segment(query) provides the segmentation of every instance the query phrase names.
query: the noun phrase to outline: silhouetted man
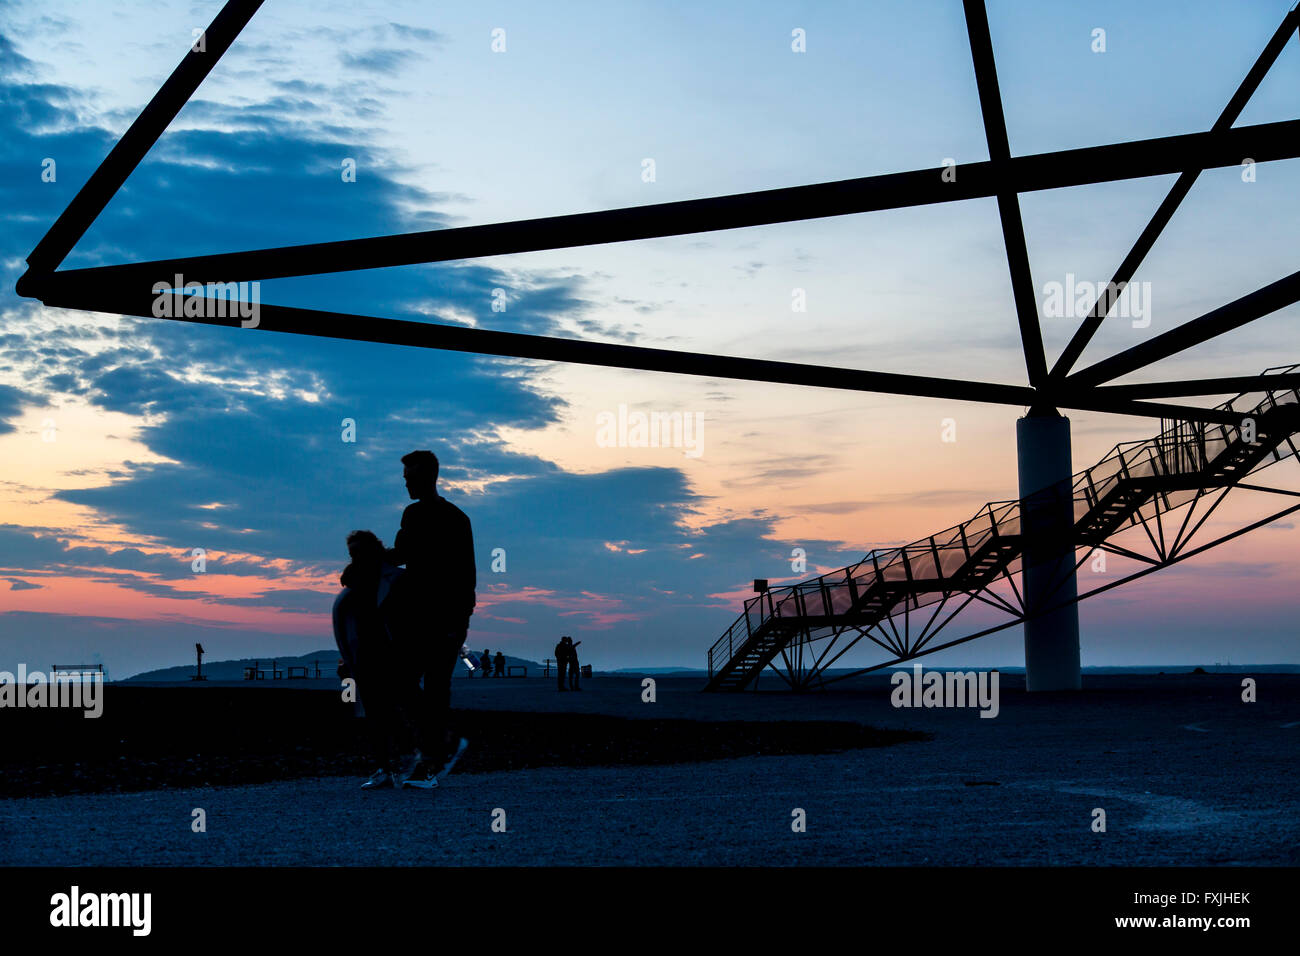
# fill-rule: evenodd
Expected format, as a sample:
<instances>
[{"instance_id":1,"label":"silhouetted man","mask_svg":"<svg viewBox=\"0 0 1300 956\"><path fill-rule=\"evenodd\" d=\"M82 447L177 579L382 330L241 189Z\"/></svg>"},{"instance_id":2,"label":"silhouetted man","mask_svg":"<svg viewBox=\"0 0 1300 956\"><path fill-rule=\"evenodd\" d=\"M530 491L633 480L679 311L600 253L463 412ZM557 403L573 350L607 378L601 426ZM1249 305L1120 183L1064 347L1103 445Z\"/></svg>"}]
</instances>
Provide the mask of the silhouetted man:
<instances>
[{"instance_id":1,"label":"silhouetted man","mask_svg":"<svg viewBox=\"0 0 1300 956\"><path fill-rule=\"evenodd\" d=\"M558 691L566 691L567 689L565 680L568 657L566 642L567 638L562 637L555 647L555 657L557 669L558 687Z\"/></svg>"},{"instance_id":2,"label":"silhouetted man","mask_svg":"<svg viewBox=\"0 0 1300 956\"><path fill-rule=\"evenodd\" d=\"M489 648L483 650L480 660L483 671L483 678L491 677L492 673L492 660Z\"/></svg>"},{"instance_id":3,"label":"silhouetted man","mask_svg":"<svg viewBox=\"0 0 1300 956\"><path fill-rule=\"evenodd\" d=\"M437 777L450 771L468 744L466 740L453 734L448 726L451 680L476 602L476 573L471 524L464 512L436 493L439 463L432 451L419 450L402 457L405 485L414 503L405 508L389 559L406 567L402 581L410 613L400 643L406 666L406 692L415 698L414 712L417 731L417 751L406 760L398 781L405 786L436 788ZM415 686L422 679L422 689Z\"/></svg>"},{"instance_id":4,"label":"silhouetted man","mask_svg":"<svg viewBox=\"0 0 1300 956\"><path fill-rule=\"evenodd\" d=\"M495 677L505 677L506 671L506 660L504 654L498 651L494 658L495 668Z\"/></svg>"}]
</instances>

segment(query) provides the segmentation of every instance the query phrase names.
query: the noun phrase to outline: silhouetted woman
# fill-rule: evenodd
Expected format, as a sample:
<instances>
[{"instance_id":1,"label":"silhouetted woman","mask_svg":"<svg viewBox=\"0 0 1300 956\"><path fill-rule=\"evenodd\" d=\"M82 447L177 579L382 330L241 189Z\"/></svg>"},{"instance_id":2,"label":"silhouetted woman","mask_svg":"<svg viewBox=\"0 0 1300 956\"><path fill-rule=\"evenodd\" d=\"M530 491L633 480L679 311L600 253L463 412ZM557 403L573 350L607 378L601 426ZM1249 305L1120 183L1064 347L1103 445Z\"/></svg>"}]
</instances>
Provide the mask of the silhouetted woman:
<instances>
[{"instance_id":1,"label":"silhouetted woman","mask_svg":"<svg viewBox=\"0 0 1300 956\"><path fill-rule=\"evenodd\" d=\"M566 691L567 689L565 680L568 660L567 637L562 637L555 647L554 651L557 670L557 689L560 691Z\"/></svg>"},{"instance_id":2,"label":"silhouetted woman","mask_svg":"<svg viewBox=\"0 0 1300 956\"><path fill-rule=\"evenodd\" d=\"M568 646L569 662L569 690L580 690L579 683L579 663L576 649L582 642L573 642L571 638L566 638L569 642Z\"/></svg>"},{"instance_id":3,"label":"silhouetted woman","mask_svg":"<svg viewBox=\"0 0 1300 956\"><path fill-rule=\"evenodd\" d=\"M398 611L397 600L389 601L393 586L402 571L385 562L382 541L370 531L353 531L346 539L351 562L340 575L343 590L334 603L333 618L335 637L342 659L339 669L340 678L352 677L356 683L357 700L355 711L366 718L372 754L378 769L362 784L363 789L374 789L393 785L392 773L397 769L404 744L403 727L395 662L389 627Z\"/></svg>"}]
</instances>

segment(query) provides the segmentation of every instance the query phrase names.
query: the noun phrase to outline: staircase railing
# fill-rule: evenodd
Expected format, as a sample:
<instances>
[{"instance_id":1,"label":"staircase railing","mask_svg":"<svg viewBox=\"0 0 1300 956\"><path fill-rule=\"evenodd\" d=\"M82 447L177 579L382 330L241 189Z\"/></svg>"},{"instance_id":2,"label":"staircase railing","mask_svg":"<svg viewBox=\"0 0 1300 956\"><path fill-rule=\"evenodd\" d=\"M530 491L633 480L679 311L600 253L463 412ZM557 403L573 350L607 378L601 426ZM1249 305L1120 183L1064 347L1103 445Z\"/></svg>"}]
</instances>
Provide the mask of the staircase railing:
<instances>
[{"instance_id":1,"label":"staircase railing","mask_svg":"<svg viewBox=\"0 0 1300 956\"><path fill-rule=\"evenodd\" d=\"M787 644L814 640L813 630L836 619L849 620L875 586L919 608L941 599L953 589L955 575L968 565L974 553L992 537L1020 535L1020 500L991 501L965 522L901 547L870 552L858 563L803 582L775 587L744 601L744 611L709 649L710 680L756 638L776 630L792 632ZM1073 477L1072 492L1076 528L1120 482L1199 475L1242 436L1240 426L1175 421L1164 423L1155 438L1117 444L1100 462ZM1300 405L1300 392L1293 388L1242 393L1216 408L1257 416L1283 405ZM1198 488L1152 488L1170 511L1195 498ZM1272 449L1275 461L1296 454L1296 448L1286 437L1287 453ZM1300 371L1300 364L1266 370L1264 376ZM1122 519L1123 524L1137 524L1142 505ZM1006 565L1009 571L1021 558L1017 555Z\"/></svg>"}]
</instances>

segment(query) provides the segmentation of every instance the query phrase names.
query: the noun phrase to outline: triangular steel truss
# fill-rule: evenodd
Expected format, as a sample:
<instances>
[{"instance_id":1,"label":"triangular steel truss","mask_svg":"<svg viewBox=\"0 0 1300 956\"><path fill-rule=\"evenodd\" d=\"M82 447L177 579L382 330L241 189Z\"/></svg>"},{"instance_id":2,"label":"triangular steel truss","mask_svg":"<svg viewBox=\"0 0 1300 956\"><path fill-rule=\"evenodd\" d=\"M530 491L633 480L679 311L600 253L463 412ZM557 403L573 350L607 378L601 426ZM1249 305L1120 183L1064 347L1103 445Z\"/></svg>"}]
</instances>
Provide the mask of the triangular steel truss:
<instances>
[{"instance_id":1,"label":"triangular steel truss","mask_svg":"<svg viewBox=\"0 0 1300 956\"><path fill-rule=\"evenodd\" d=\"M177 273L203 286L443 261L722 230L993 196L998 203L1028 378L1023 386L735 357L480 329L259 303L258 330L614 367L1021 406L1094 410L1121 414L1235 424L1222 410L1151 402L1145 398L1208 395L1259 385L1254 375L1114 387L1102 384L1300 300L1300 271L1079 372L1071 369L1202 170L1237 165L1247 156L1260 163L1300 156L1300 120L1231 128L1300 21L1296 8L1291 9L1214 125L1204 132L1019 157L1011 157L983 0L963 0L990 161L963 165L957 177L944 177L946 167L734 195L470 227L67 270L60 265L263 3L263 0L228 0L197 45L190 51L31 253L16 290L49 306L154 318L155 283L169 283ZM1058 360L1049 370L1045 358L1019 208L1018 193L1173 173L1181 175ZM168 317L172 319L235 327L245 323L223 308L219 314Z\"/></svg>"},{"instance_id":2,"label":"triangular steel truss","mask_svg":"<svg viewBox=\"0 0 1300 956\"><path fill-rule=\"evenodd\" d=\"M1238 166L1247 156L1258 164L1300 156L1300 120L1232 128L1300 22L1297 7L1289 11L1214 124L1203 132L1018 157L1011 156L984 0L964 0L964 9L990 160L962 165L954 178L945 167L725 196L479 226L67 270L61 264L259 8L264 0L229 0L184 59L34 249L16 291L55 307L155 318L156 283L167 285L178 274L202 286L427 263L714 231L988 197L997 200L1028 382L1014 385L745 358L490 330L259 303L256 329L532 359L1019 406L1042 412L1065 408L1162 418L1162 437L1186 425L1194 441L1216 424L1249 459L1243 424L1260 409L1226 404L1207 409L1149 399L1260 391L1300 397L1300 365L1266 374L1126 385L1104 384L1299 301L1300 271L1077 372L1074 365L1204 169ZM883 666L979 637L1026 620L1025 605L1012 573L1016 550L1000 539L991 504L992 538L974 547L964 531L941 546L963 558L958 580L940 581L935 610L914 630L911 616L922 608L914 594L899 601L878 566L876 587L859 595L859 580L846 570L842 589L852 597L848 614L840 613L823 582L792 586L787 602L797 620L782 622L778 605L757 631L746 620L755 599L710 654L711 683L748 684L780 654L792 688L818 683L842 652L865 637L892 656ZM1055 363L1046 362L1019 205L1019 193L1173 173L1180 175ZM1208 518L1187 529L1197 501L1234 486L1295 496L1294 492L1243 484L1238 475L1213 475L1195 487L1180 529L1167 538L1163 515L1173 511L1168 488L1127 481L1126 520L1146 531L1153 555L1080 531L1078 542L1143 562L1144 570L1079 595L1075 601L1162 568L1296 510L1300 504L1189 552L1187 542ZM1009 613L1011 621L940 645L934 638L956 613L975 600ZM219 309L167 316L175 320L241 327L242 309ZM1294 458L1294 406L1270 411L1270 429L1286 421L1286 442ZM1120 514L1084 487L1085 514ZM1181 472L1156 441L1155 459L1167 478ZM922 561L931 550L938 569L941 545L932 537L917 553ZM820 594L827 611L809 614L808 601ZM743 623L745 639L735 647L728 637ZM914 583L906 552L900 552L908 584ZM1138 492L1152 508L1150 525ZM818 653L812 643L831 639ZM854 617L870 610L871 622Z\"/></svg>"}]
</instances>

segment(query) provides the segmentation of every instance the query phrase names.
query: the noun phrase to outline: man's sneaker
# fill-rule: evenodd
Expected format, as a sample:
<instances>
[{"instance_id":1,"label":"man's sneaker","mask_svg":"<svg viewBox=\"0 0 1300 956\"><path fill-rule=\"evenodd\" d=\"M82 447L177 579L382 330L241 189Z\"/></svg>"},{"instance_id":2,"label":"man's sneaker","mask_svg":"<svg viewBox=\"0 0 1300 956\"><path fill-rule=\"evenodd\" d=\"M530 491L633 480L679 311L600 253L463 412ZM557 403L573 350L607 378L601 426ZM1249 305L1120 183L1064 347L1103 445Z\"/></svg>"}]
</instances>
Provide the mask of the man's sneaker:
<instances>
[{"instance_id":1,"label":"man's sneaker","mask_svg":"<svg viewBox=\"0 0 1300 956\"><path fill-rule=\"evenodd\" d=\"M395 785L393 773L386 769L381 768L373 773L360 787L364 790L368 790L390 788Z\"/></svg>"}]
</instances>

